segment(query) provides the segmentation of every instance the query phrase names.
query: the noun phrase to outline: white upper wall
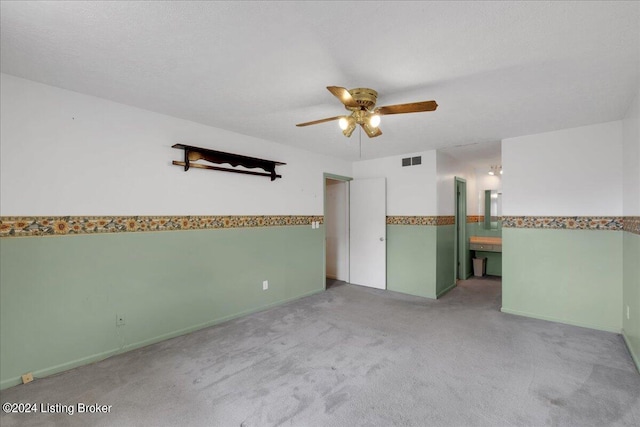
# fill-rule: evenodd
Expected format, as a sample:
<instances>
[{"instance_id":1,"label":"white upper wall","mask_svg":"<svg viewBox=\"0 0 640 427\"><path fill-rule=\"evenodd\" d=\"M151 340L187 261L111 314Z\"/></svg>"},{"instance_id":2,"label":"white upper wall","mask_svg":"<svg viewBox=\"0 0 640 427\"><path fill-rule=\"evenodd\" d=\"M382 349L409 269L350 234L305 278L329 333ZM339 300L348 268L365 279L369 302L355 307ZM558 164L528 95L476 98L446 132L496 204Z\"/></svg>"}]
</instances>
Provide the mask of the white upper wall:
<instances>
[{"instance_id":1,"label":"white upper wall","mask_svg":"<svg viewBox=\"0 0 640 427\"><path fill-rule=\"evenodd\" d=\"M387 203L387 216L437 216L436 193L436 151L427 151L418 153L354 162L353 166L353 179L360 179L386 177ZM402 167L402 158L422 156L422 165Z\"/></svg>"},{"instance_id":2,"label":"white upper wall","mask_svg":"<svg viewBox=\"0 0 640 427\"><path fill-rule=\"evenodd\" d=\"M437 151L437 215L448 216L455 215L455 185L454 181L455 177L464 178L467 184L467 215L477 215L477 207L475 207L474 196L477 187L472 169L456 159L447 153Z\"/></svg>"},{"instance_id":3,"label":"white upper wall","mask_svg":"<svg viewBox=\"0 0 640 427\"><path fill-rule=\"evenodd\" d=\"M502 141L503 189L503 215L510 216L591 216L622 216L622 121L605 123L539 134L506 139Z\"/></svg>"},{"instance_id":4,"label":"white upper wall","mask_svg":"<svg viewBox=\"0 0 640 427\"><path fill-rule=\"evenodd\" d=\"M477 201L477 195L479 192L479 188L477 178L473 172L473 167L469 165L468 168L468 176L466 177L467 185L466 183L467 199L467 215L479 215L479 207Z\"/></svg>"},{"instance_id":5,"label":"white upper wall","mask_svg":"<svg viewBox=\"0 0 640 427\"><path fill-rule=\"evenodd\" d=\"M640 216L640 110L639 106L640 100L640 90L631 105L623 121L623 211L625 216Z\"/></svg>"},{"instance_id":6,"label":"white upper wall","mask_svg":"<svg viewBox=\"0 0 640 427\"><path fill-rule=\"evenodd\" d=\"M323 211L323 172L351 176L351 166L348 162L148 111L2 74L1 78L0 169L0 216L80 215L321 215ZM187 172L171 164L172 160L182 160L183 151L170 148L175 142L288 163L275 169L284 177L273 182L269 178L206 170L192 169Z\"/></svg>"}]
</instances>

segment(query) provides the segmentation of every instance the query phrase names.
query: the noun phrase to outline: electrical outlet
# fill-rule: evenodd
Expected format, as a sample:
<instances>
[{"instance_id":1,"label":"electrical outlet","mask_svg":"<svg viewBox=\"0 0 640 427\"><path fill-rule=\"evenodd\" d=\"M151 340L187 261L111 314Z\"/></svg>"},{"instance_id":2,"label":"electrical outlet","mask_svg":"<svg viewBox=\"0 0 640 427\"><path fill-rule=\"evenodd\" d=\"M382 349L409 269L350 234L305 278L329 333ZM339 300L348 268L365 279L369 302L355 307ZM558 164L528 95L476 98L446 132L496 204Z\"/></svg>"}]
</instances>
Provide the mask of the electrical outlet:
<instances>
[{"instance_id":1,"label":"electrical outlet","mask_svg":"<svg viewBox=\"0 0 640 427\"><path fill-rule=\"evenodd\" d=\"M630 308L628 304L626 307L626 317L628 321L630 318Z\"/></svg>"},{"instance_id":2,"label":"electrical outlet","mask_svg":"<svg viewBox=\"0 0 640 427\"><path fill-rule=\"evenodd\" d=\"M117 314L116 317L116 326L121 326L125 325L125 319L124 315L120 314Z\"/></svg>"},{"instance_id":3,"label":"electrical outlet","mask_svg":"<svg viewBox=\"0 0 640 427\"><path fill-rule=\"evenodd\" d=\"M264 280L262 286L263 284L263 290L267 290L269 285L268 282L268 280Z\"/></svg>"},{"instance_id":4,"label":"electrical outlet","mask_svg":"<svg viewBox=\"0 0 640 427\"><path fill-rule=\"evenodd\" d=\"M34 378L32 373L28 373L21 376L23 384L26 384L32 382Z\"/></svg>"}]
</instances>

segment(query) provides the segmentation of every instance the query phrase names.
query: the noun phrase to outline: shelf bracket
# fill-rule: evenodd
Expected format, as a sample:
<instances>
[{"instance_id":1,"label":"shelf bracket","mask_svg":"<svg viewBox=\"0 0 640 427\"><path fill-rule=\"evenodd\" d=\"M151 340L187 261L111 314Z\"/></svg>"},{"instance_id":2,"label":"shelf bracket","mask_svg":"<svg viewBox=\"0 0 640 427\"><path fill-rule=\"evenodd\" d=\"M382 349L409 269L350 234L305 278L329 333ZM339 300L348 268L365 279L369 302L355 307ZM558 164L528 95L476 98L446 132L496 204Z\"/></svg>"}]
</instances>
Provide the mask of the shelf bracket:
<instances>
[{"instance_id":1,"label":"shelf bracket","mask_svg":"<svg viewBox=\"0 0 640 427\"><path fill-rule=\"evenodd\" d=\"M184 171L188 171L190 167L189 154L189 150L190 149L186 148L184 150ZM174 148L176 148L175 146L174 144Z\"/></svg>"}]
</instances>

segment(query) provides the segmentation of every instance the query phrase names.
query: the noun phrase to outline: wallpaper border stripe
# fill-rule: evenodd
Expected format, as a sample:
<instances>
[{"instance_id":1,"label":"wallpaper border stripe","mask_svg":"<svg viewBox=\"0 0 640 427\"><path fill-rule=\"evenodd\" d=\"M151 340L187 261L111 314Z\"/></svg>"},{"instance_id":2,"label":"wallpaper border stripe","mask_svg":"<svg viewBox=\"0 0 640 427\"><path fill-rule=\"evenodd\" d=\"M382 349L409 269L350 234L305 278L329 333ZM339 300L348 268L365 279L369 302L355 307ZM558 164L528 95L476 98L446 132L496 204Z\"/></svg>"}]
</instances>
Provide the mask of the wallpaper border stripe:
<instances>
[{"instance_id":1,"label":"wallpaper border stripe","mask_svg":"<svg viewBox=\"0 0 640 427\"><path fill-rule=\"evenodd\" d=\"M218 229L310 225L314 220L323 223L323 216L39 216L37 217L0 217L0 237L21 237L67 235L95 234L119 232L141 232Z\"/></svg>"},{"instance_id":2,"label":"wallpaper border stripe","mask_svg":"<svg viewBox=\"0 0 640 427\"><path fill-rule=\"evenodd\" d=\"M468 215L467 218L467 223L473 223L484 222L484 215Z\"/></svg>"},{"instance_id":3,"label":"wallpaper border stripe","mask_svg":"<svg viewBox=\"0 0 640 427\"><path fill-rule=\"evenodd\" d=\"M624 225L623 230L635 234L640 235L640 216L626 216L628 217L624 217Z\"/></svg>"},{"instance_id":4,"label":"wallpaper border stripe","mask_svg":"<svg viewBox=\"0 0 640 427\"><path fill-rule=\"evenodd\" d=\"M138 232L242 228L285 226L308 226L314 221L324 224L324 217L320 215L283 216L228 216L44 216L22 217L0 217L0 237L24 237L66 235L94 234L116 232ZM505 216L500 218L503 228L526 228L624 231L640 235L640 216L619 217L585 216ZM443 226L455 224L455 216L386 216L386 225L406 225ZM482 222L483 216L467 216L467 223Z\"/></svg>"},{"instance_id":5,"label":"wallpaper border stripe","mask_svg":"<svg viewBox=\"0 0 640 427\"><path fill-rule=\"evenodd\" d=\"M386 216L386 225L414 225L437 226L451 225L455 224L455 216Z\"/></svg>"},{"instance_id":6,"label":"wallpaper border stripe","mask_svg":"<svg viewBox=\"0 0 640 427\"><path fill-rule=\"evenodd\" d=\"M630 217L581 216L502 216L502 228L526 228L549 229L565 229L588 230L623 231L625 222L630 222Z\"/></svg>"}]
</instances>

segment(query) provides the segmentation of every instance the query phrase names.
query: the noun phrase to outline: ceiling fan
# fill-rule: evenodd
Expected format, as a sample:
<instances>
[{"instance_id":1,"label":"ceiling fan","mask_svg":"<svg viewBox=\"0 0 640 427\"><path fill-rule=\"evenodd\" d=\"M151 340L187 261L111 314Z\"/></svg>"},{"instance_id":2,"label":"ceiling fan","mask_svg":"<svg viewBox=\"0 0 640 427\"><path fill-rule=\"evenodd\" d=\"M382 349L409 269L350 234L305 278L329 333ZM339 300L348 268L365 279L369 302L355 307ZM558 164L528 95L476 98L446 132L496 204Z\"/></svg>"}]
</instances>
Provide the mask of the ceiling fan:
<instances>
[{"instance_id":1,"label":"ceiling fan","mask_svg":"<svg viewBox=\"0 0 640 427\"><path fill-rule=\"evenodd\" d=\"M367 88L357 88L349 90L342 87L330 86L326 88L343 103L346 109L351 111L351 114L344 116L339 116L308 122L296 124L300 127L318 124L335 120L339 120L339 124L345 136L350 137L358 124L362 127L367 135L371 138L381 135L382 133L378 127L380 123L380 116L384 115L434 111L438 105L434 100L377 107L375 107L378 93L375 90Z\"/></svg>"}]
</instances>

